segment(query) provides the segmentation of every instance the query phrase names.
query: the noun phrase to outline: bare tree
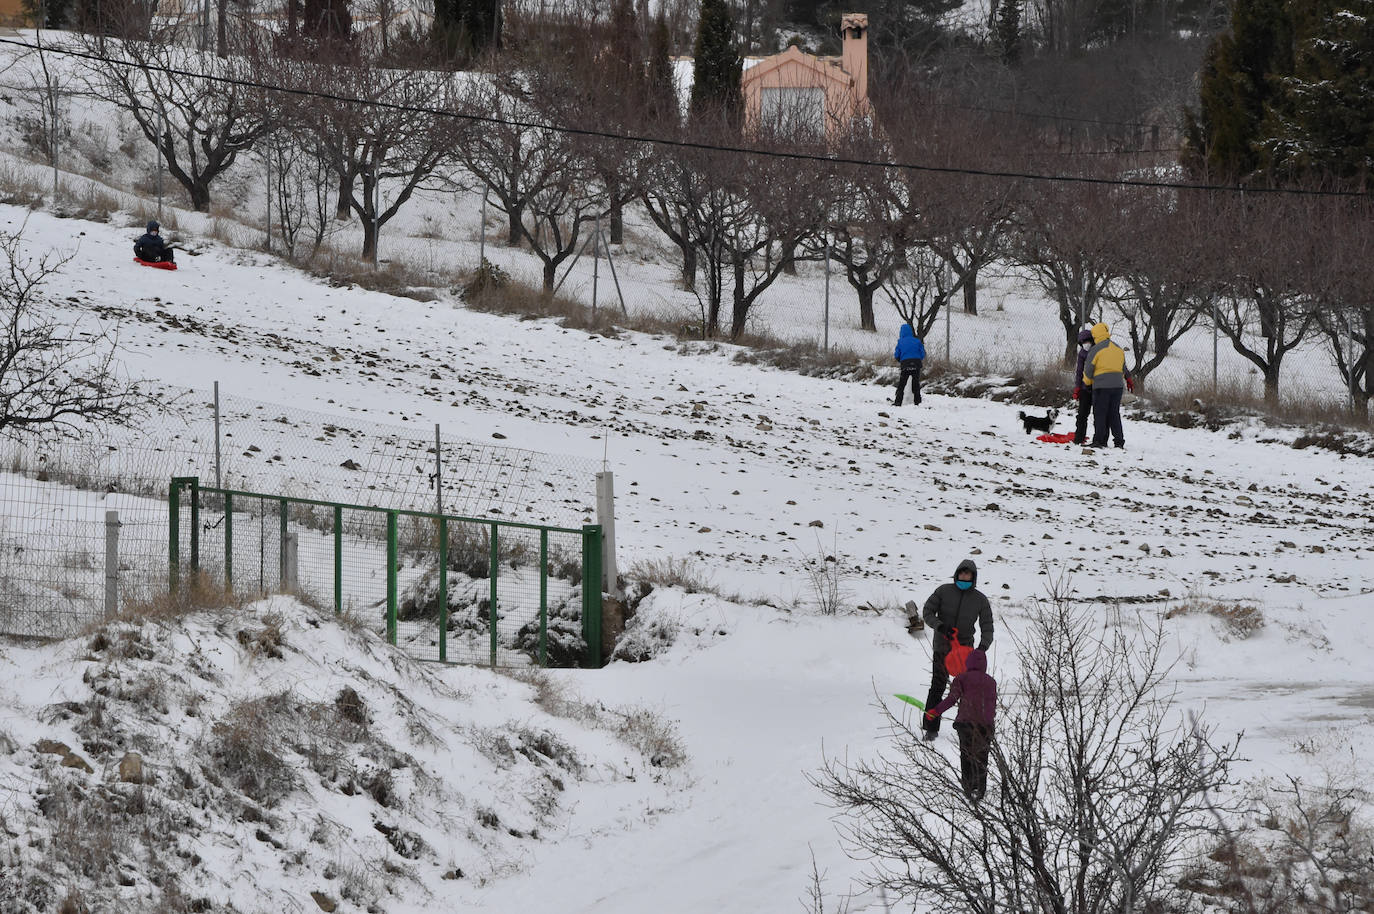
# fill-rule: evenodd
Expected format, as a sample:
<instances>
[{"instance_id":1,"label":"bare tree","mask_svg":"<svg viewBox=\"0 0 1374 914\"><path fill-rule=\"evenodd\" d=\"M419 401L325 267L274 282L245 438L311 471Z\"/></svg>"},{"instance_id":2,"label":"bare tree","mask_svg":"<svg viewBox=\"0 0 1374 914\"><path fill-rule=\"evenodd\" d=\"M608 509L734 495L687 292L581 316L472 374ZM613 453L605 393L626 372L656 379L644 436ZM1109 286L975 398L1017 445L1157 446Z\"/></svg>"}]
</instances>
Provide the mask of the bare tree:
<instances>
[{"instance_id":1,"label":"bare tree","mask_svg":"<svg viewBox=\"0 0 1374 914\"><path fill-rule=\"evenodd\" d=\"M358 217L363 231L362 259L376 262L381 228L396 215L417 189L425 185L461 143L459 109L450 74L424 70L400 70L377 67L357 55L343 55L337 60L306 64L292 63L288 73L295 81L286 83L313 93L289 98L290 120L307 126L318 139L319 147L340 181L341 200Z\"/></svg>"},{"instance_id":2,"label":"bare tree","mask_svg":"<svg viewBox=\"0 0 1374 914\"><path fill-rule=\"evenodd\" d=\"M1326 281L1323 306L1318 309L1317 318L1341 377L1350 394L1354 416L1363 421L1369 420L1369 402L1374 393L1374 214L1363 200L1356 203L1331 204L1336 210L1333 219L1325 222L1333 228L1321 252L1322 262L1319 271Z\"/></svg>"},{"instance_id":3,"label":"bare tree","mask_svg":"<svg viewBox=\"0 0 1374 914\"><path fill-rule=\"evenodd\" d=\"M1129 344L1131 374L1142 391L1150 373L1166 359L1174 344L1209 313L1220 297L1222 287L1210 265L1215 250L1211 242L1216 228L1207 201L1191 195L1178 199L1169 194L1142 191L1126 203L1121 215L1131 229L1112 239L1117 245L1113 252L1115 278L1103 293L1114 314L1114 338Z\"/></svg>"},{"instance_id":4,"label":"bare tree","mask_svg":"<svg viewBox=\"0 0 1374 914\"><path fill-rule=\"evenodd\" d=\"M35 261L21 253L22 232L0 232L0 332L4 332L0 350L0 432L77 434L93 425L132 425L155 409L155 402L139 383L122 377L116 360L117 338L112 330L82 331L63 325L51 316L39 287L72 259L72 254L58 259L48 254Z\"/></svg>"},{"instance_id":5,"label":"bare tree","mask_svg":"<svg viewBox=\"0 0 1374 914\"><path fill-rule=\"evenodd\" d=\"M884 280L882 288L905 323L912 325L917 336L923 339L927 336L942 310L948 307L951 298L957 288L957 280L951 280L946 262L929 247L921 246L903 252L900 266L895 267Z\"/></svg>"},{"instance_id":6,"label":"bare tree","mask_svg":"<svg viewBox=\"0 0 1374 914\"><path fill-rule=\"evenodd\" d=\"M1099 616L1058 599L1036 606L1024 633L1015 639L1020 671L1013 682L1004 677L987 797L973 803L962 791L958 764L882 704L889 745L881 755L851 763L829 758L816 782L839 809L850 851L874 861L866 882L909 903L974 914L1082 914L1178 911L1187 898L1176 883L1195 858L1196 841L1212 826L1206 792L1227 782L1236 744L1214 744L1212 733L1196 719L1182 720L1167 690L1171 667L1164 659L1165 636L1158 625L1137 617L1103 625Z\"/></svg>"},{"instance_id":7,"label":"bare tree","mask_svg":"<svg viewBox=\"0 0 1374 914\"><path fill-rule=\"evenodd\" d=\"M1230 226L1218 264L1227 279L1227 290L1216 310L1217 328L1227 337L1235 351L1258 368L1263 376L1265 402L1273 406L1278 403L1280 375L1285 356L1306 341L1316 325L1321 295L1313 293L1322 284L1311 272L1319 240L1309 232L1292 232L1293 226L1315 226L1310 203L1271 198L1214 202L1219 212L1228 212L1225 224Z\"/></svg>"},{"instance_id":8,"label":"bare tree","mask_svg":"<svg viewBox=\"0 0 1374 914\"><path fill-rule=\"evenodd\" d=\"M85 35L81 39L90 55L83 61L87 91L131 116L146 139L162 153L169 173L184 187L196 212L209 212L213 182L233 165L240 154L250 149L265 129L263 106L255 99L256 91L240 83L255 76L252 61L258 58L251 48L240 48L235 55L217 59L196 53L182 26L172 25L143 40L125 39L116 49L101 35Z\"/></svg>"},{"instance_id":9,"label":"bare tree","mask_svg":"<svg viewBox=\"0 0 1374 914\"><path fill-rule=\"evenodd\" d=\"M1058 305L1058 317L1065 334L1063 363L1066 367L1075 364L1078 331L1098 312L1103 293L1114 276L1111 238L1122 226L1117 213L1118 203L1097 187L1071 186L1059 188L1040 187L1019 214L1014 232L1013 247L1015 260Z\"/></svg>"}]
</instances>

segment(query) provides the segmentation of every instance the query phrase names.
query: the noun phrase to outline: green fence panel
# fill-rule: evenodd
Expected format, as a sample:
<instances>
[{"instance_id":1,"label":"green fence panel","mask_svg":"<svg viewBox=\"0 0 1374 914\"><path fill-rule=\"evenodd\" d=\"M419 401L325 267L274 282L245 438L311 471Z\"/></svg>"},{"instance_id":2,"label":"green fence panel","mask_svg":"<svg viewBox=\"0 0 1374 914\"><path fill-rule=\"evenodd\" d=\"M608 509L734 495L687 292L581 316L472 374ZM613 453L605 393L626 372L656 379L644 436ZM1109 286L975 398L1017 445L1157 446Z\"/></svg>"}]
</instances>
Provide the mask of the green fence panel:
<instances>
[{"instance_id":1,"label":"green fence panel","mask_svg":"<svg viewBox=\"0 0 1374 914\"><path fill-rule=\"evenodd\" d=\"M353 615L417 657L444 662L482 663L494 666L601 665L600 527L571 529L485 518L471 518L198 486L198 480L177 479L169 491L169 577L175 586L189 549L193 567L203 555L223 556L223 567L204 569L242 596L273 593L292 580L302 597ZM285 548L290 539L297 543L294 553Z\"/></svg>"}]
</instances>

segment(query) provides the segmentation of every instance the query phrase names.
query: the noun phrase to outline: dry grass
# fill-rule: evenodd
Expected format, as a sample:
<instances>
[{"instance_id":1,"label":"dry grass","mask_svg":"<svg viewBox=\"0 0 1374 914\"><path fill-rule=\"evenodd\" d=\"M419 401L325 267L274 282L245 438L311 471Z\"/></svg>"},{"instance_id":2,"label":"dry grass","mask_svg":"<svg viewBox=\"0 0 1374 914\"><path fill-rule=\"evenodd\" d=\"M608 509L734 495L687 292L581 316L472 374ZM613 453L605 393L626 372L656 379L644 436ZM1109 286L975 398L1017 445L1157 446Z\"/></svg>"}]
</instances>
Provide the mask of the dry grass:
<instances>
[{"instance_id":1,"label":"dry grass","mask_svg":"<svg viewBox=\"0 0 1374 914\"><path fill-rule=\"evenodd\" d=\"M688 593L705 593L718 594L718 590L705 571L690 557L668 557L659 559L640 559L631 564L622 574L627 581L639 581L659 587L678 588Z\"/></svg>"},{"instance_id":2,"label":"dry grass","mask_svg":"<svg viewBox=\"0 0 1374 914\"><path fill-rule=\"evenodd\" d=\"M242 609L249 601L249 597L227 591L206 572L194 573L185 571L176 591L166 590L122 601L120 610L114 615L91 626L86 635L106 628L110 623L129 623L137 625L145 622L170 623L201 612Z\"/></svg>"},{"instance_id":3,"label":"dry grass","mask_svg":"<svg viewBox=\"0 0 1374 914\"><path fill-rule=\"evenodd\" d=\"M1165 613L1164 619L1172 619L1180 616L1200 614L1211 616L1221 621L1227 634L1237 639L1246 639L1258 633L1266 625L1263 613L1257 605L1240 601L1226 601L1191 596Z\"/></svg>"}]
</instances>

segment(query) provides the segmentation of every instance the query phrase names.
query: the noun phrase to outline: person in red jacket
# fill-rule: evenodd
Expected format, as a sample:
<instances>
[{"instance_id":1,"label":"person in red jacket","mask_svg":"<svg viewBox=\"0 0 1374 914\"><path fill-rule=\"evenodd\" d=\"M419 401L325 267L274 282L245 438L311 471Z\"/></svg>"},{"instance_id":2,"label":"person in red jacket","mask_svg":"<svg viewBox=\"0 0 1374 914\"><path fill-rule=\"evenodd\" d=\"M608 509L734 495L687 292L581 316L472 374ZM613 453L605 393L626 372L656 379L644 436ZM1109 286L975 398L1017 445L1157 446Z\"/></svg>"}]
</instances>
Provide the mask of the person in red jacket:
<instances>
[{"instance_id":1,"label":"person in red jacket","mask_svg":"<svg viewBox=\"0 0 1374 914\"><path fill-rule=\"evenodd\" d=\"M995 679L987 673L987 657L984 651L975 649L969 654L966 672L954 678L948 697L925 712L927 722L937 721L940 715L957 704L958 710L954 727L959 736L961 769L961 784L966 795L973 804L981 801L986 792L988 760L994 727L997 685Z\"/></svg>"}]
</instances>

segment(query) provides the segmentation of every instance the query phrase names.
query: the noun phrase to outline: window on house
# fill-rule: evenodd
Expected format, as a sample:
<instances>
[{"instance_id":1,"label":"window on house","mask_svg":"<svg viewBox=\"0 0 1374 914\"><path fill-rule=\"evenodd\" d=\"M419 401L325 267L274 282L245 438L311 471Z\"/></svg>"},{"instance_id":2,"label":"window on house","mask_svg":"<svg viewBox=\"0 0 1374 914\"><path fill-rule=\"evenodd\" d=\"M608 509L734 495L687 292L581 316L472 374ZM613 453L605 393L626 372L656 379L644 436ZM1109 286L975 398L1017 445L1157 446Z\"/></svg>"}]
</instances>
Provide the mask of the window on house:
<instances>
[{"instance_id":1,"label":"window on house","mask_svg":"<svg viewBox=\"0 0 1374 914\"><path fill-rule=\"evenodd\" d=\"M770 88L766 87L761 89L760 108L760 122L764 129L786 134L797 133L820 134L824 128L824 109L825 93L823 88L810 88L790 87Z\"/></svg>"}]
</instances>

